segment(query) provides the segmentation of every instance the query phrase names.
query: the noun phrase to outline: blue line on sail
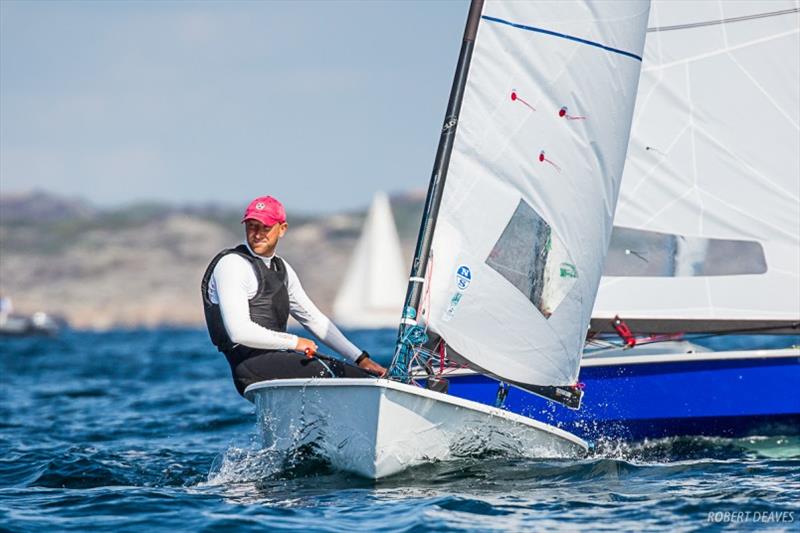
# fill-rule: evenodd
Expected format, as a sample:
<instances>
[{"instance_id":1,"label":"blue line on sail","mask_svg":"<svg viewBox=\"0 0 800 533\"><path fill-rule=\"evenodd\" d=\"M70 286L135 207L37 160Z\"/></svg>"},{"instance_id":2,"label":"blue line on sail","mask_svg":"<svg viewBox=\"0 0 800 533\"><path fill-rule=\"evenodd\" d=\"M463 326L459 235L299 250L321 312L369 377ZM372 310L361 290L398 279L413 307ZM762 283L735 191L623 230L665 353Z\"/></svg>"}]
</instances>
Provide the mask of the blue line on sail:
<instances>
[{"instance_id":1,"label":"blue line on sail","mask_svg":"<svg viewBox=\"0 0 800 533\"><path fill-rule=\"evenodd\" d=\"M493 17L483 15L481 18L488 21L500 23L524 30L541 33L566 39L593 46L612 52L633 58L639 61L643 61L641 57L635 54L622 50L607 46L602 44L577 37L540 28L519 24Z\"/></svg>"}]
</instances>

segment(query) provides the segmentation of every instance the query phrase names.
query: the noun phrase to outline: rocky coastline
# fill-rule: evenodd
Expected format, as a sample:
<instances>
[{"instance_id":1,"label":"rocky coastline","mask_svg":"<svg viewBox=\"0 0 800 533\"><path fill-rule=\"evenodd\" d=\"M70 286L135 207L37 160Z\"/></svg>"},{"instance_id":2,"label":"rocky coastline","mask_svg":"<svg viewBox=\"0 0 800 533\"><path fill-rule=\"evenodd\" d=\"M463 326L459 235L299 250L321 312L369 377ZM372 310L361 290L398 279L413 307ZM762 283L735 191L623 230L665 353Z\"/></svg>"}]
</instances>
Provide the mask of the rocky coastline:
<instances>
[{"instance_id":1,"label":"rocky coastline","mask_svg":"<svg viewBox=\"0 0 800 533\"><path fill-rule=\"evenodd\" d=\"M112 209L98 209L85 201L37 193L0 196L0 294L11 297L16 311L22 313L44 311L63 318L74 328L98 330L162 326L199 327L204 323L198 285L207 264L219 250L242 242L239 210L211 205L190 208L160 204L138 204ZM279 253L289 261L298 273L307 292L324 312L329 312L365 219L366 205L363 210L316 217L292 216L288 235L280 244ZM406 258L410 260L422 207L422 197L418 193L393 195L392 205ZM41 201L47 204L46 216L41 216Z\"/></svg>"}]
</instances>

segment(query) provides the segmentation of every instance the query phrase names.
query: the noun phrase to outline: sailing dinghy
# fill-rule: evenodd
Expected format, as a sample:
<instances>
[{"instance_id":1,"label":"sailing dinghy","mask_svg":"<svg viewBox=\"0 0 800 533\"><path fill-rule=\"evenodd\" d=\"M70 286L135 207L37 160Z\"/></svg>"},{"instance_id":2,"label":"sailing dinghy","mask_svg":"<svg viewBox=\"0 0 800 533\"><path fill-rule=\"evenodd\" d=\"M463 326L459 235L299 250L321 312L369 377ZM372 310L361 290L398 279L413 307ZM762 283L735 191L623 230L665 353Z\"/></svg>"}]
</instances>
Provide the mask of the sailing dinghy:
<instances>
[{"instance_id":1,"label":"sailing dinghy","mask_svg":"<svg viewBox=\"0 0 800 533\"><path fill-rule=\"evenodd\" d=\"M280 451L312 446L337 468L373 478L388 476L416 464L489 451L501 451L537 457L578 457L588 448L584 441L562 430L502 408L508 384L577 407L581 396L576 383L583 344L600 278L626 153L649 8L647 1L486 2L473 0L433 169L389 379L272 380L250 385L244 395L255 402L266 445ZM497 380L495 402L480 403L447 394L447 381L432 377L435 367L454 360Z\"/></svg>"},{"instance_id":2,"label":"sailing dinghy","mask_svg":"<svg viewBox=\"0 0 800 533\"><path fill-rule=\"evenodd\" d=\"M800 7L795 1L753 0L717 4L654 2L651 11L645 56L626 169L615 219L615 232L593 315L592 331L612 333L615 316L624 318L632 339L642 340L614 357L602 346L584 360L589 375L624 367L628 380L617 388L648 390L635 407L625 408L619 423L638 436L711 434L728 436L800 433L800 397L794 388L775 385L800 382L800 181ZM683 335L701 334L718 348L714 352L691 353L652 341Z\"/></svg>"}]
</instances>

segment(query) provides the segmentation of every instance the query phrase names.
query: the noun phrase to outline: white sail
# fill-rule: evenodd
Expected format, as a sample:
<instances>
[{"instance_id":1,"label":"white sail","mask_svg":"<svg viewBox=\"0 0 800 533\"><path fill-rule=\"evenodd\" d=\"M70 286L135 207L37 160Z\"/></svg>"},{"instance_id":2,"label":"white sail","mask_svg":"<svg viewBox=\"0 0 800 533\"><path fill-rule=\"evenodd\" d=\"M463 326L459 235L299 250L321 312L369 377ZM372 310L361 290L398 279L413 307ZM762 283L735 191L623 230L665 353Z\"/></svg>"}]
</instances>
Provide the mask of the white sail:
<instances>
[{"instance_id":1,"label":"white sail","mask_svg":"<svg viewBox=\"0 0 800 533\"><path fill-rule=\"evenodd\" d=\"M336 297L333 308L335 322L343 327L356 328L396 328L401 314L405 287L405 264L402 258L401 247L388 198L385 193L380 192L375 195L364 224L361 235L354 251L342 285Z\"/></svg>"},{"instance_id":2,"label":"white sail","mask_svg":"<svg viewBox=\"0 0 800 533\"><path fill-rule=\"evenodd\" d=\"M800 14L798 1L679 2L670 0L653 3L631 141L615 223L628 229L616 229L594 316L661 320L800 320Z\"/></svg>"},{"instance_id":3,"label":"white sail","mask_svg":"<svg viewBox=\"0 0 800 533\"><path fill-rule=\"evenodd\" d=\"M611 230L611 224L624 162L641 61L648 11L648 2L561 2L486 2L483 8L431 251L430 307L422 313L430 328L473 365L518 384L561 385L575 383L583 344Z\"/></svg>"}]
</instances>

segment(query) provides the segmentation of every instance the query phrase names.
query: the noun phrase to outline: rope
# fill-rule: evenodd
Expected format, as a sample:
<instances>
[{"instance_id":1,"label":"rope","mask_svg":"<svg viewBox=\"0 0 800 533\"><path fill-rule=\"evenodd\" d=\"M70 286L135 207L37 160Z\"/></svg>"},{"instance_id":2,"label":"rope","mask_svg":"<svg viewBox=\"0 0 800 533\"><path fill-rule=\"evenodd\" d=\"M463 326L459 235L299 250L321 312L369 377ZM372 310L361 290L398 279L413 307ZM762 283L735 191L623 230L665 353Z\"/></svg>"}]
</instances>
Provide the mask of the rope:
<instances>
[{"instance_id":1,"label":"rope","mask_svg":"<svg viewBox=\"0 0 800 533\"><path fill-rule=\"evenodd\" d=\"M724 330L712 331L703 334L686 336L686 333L677 333L646 337L642 339L637 339L636 345L654 344L659 343L677 340L681 338L690 341L700 340L730 335L760 333L765 333L777 329L781 329L787 327L785 324L780 326L767 326L748 328L743 328L735 330ZM601 339L591 339L586 342L600 347L592 353L597 353L602 351L623 348L627 345ZM800 322L790 323L789 327L800 330Z\"/></svg>"},{"instance_id":2,"label":"rope","mask_svg":"<svg viewBox=\"0 0 800 533\"><path fill-rule=\"evenodd\" d=\"M389 373L391 377L400 378L406 381L410 374L410 369L412 361L419 355L419 351L415 352L414 347L422 345L427 342L428 338L423 327L417 325L407 327L403 334L398 351L392 363Z\"/></svg>"},{"instance_id":3,"label":"rope","mask_svg":"<svg viewBox=\"0 0 800 533\"><path fill-rule=\"evenodd\" d=\"M424 367L433 356L421 347L428 342L427 330L428 326L427 314L430 310L431 280L433 267L434 255L431 251L426 269L424 280L424 290L419 311L419 320L416 311L413 307L405 307L401 323L402 334L388 372L389 377L406 382L410 381L410 369L414 367L416 363ZM424 326L418 323L424 321Z\"/></svg>"},{"instance_id":4,"label":"rope","mask_svg":"<svg viewBox=\"0 0 800 533\"><path fill-rule=\"evenodd\" d=\"M317 357L315 357L320 364L322 364L325 369L329 372L330 376L334 378L337 377L336 375L330 368L321 358Z\"/></svg>"}]
</instances>

